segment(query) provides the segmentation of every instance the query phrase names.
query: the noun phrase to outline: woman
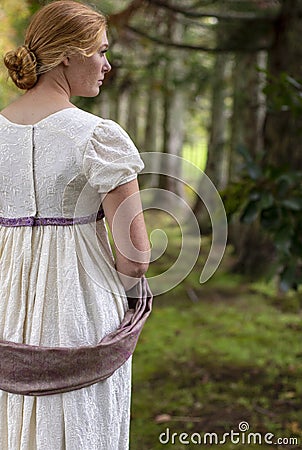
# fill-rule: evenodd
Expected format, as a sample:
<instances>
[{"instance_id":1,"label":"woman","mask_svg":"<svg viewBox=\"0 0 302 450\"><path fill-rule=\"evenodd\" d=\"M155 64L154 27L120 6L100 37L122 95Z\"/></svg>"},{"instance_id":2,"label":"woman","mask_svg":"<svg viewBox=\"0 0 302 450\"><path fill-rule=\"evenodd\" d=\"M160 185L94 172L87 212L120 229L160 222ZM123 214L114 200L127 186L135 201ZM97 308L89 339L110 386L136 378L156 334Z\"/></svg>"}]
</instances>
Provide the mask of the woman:
<instances>
[{"instance_id":1,"label":"woman","mask_svg":"<svg viewBox=\"0 0 302 450\"><path fill-rule=\"evenodd\" d=\"M15 84L27 92L0 112L0 340L40 347L69 347L94 346L106 336L118 329L128 309L125 292L139 281L148 268L149 245L138 192L137 174L143 167L139 154L129 137L115 122L101 119L77 108L69 101L72 96L94 97L98 94L104 78L111 68L106 58L108 45L105 16L78 2L59 0L43 7L33 18L27 30L24 45L5 55L4 61ZM116 450L127 450L129 435L131 357L107 379L84 388L46 396L32 396L0 391L0 449L5 450ZM109 245L102 209L113 234L115 261ZM77 377L77 363L73 369Z\"/></svg>"}]
</instances>

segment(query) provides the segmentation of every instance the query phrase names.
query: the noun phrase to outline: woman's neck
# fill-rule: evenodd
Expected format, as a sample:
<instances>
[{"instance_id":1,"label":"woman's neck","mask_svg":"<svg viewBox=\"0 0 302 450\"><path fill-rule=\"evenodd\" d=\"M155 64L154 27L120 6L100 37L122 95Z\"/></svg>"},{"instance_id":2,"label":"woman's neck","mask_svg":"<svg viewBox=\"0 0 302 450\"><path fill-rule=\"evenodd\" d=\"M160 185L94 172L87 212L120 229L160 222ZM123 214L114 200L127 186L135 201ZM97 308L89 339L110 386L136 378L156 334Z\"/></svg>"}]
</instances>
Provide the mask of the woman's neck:
<instances>
[{"instance_id":1,"label":"woman's neck","mask_svg":"<svg viewBox=\"0 0 302 450\"><path fill-rule=\"evenodd\" d=\"M32 124L36 123L49 115L62 109L75 106L70 101L70 88L61 68L58 65L58 68L53 69L49 72L39 76L38 81L34 87L29 90L23 95L18 98L4 109L1 113L6 117L13 122L21 124Z\"/></svg>"},{"instance_id":2,"label":"woman's neck","mask_svg":"<svg viewBox=\"0 0 302 450\"><path fill-rule=\"evenodd\" d=\"M27 99L30 99L36 103L52 102L62 104L70 104L70 100L71 94L67 79L64 75L62 68L59 66L44 74L40 75L38 80L35 86L31 89L26 92L23 97Z\"/></svg>"}]
</instances>

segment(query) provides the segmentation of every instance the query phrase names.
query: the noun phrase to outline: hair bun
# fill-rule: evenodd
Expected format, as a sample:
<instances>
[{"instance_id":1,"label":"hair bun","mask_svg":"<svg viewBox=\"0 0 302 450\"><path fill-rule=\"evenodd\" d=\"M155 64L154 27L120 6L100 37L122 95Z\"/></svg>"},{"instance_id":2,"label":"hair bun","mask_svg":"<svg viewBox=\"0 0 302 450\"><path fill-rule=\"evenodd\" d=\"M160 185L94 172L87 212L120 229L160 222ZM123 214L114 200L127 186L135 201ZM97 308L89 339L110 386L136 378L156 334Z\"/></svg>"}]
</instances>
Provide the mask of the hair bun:
<instances>
[{"instance_id":1,"label":"hair bun","mask_svg":"<svg viewBox=\"0 0 302 450\"><path fill-rule=\"evenodd\" d=\"M37 74L36 69L37 63L36 58L33 52L25 45L19 47L14 51L7 52L4 58L4 62L8 70L10 76L18 88L23 89L29 89L33 87L37 81Z\"/></svg>"}]
</instances>

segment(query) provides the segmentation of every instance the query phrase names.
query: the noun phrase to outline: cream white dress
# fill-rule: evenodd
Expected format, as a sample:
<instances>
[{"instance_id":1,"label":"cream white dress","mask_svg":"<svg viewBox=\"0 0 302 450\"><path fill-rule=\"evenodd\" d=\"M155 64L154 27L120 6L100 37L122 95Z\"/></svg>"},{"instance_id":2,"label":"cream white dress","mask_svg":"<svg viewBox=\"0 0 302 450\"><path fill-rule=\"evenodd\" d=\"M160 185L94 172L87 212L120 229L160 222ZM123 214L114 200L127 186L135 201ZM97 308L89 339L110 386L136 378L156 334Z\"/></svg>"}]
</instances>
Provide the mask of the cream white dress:
<instances>
[{"instance_id":1,"label":"cream white dress","mask_svg":"<svg viewBox=\"0 0 302 450\"><path fill-rule=\"evenodd\" d=\"M125 293L116 273L104 220L75 225L19 226L0 225L0 339L42 346L77 346L95 344L104 336L118 327L127 309ZM143 167L138 151L124 130L113 121L100 118L76 108L68 108L49 116L34 125L15 124L0 115L0 217L9 219L40 217L86 217L98 211L103 194L134 179ZM89 387L66 393L39 397L23 396L0 391L0 450L128 450L130 412L131 358L108 379Z\"/></svg>"}]
</instances>

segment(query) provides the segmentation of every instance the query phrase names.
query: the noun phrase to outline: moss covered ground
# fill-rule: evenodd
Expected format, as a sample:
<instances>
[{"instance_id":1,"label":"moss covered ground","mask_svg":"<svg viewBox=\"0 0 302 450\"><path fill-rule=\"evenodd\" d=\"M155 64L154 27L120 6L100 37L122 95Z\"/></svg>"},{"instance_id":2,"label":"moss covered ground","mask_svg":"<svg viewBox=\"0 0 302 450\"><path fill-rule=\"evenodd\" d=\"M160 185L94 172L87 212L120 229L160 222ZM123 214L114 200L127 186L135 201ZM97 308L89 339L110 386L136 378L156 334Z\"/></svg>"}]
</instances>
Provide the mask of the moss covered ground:
<instances>
[{"instance_id":1,"label":"moss covered ground","mask_svg":"<svg viewBox=\"0 0 302 450\"><path fill-rule=\"evenodd\" d=\"M153 311L141 335L133 360L133 383L131 437L131 450L143 450L213 448L220 449L302 449L302 346L301 342L302 322L301 294L291 294L280 297L264 282L253 283L230 273L228 253L215 276L204 285L198 284L198 264L187 279L175 289L154 299ZM165 265L167 261L158 261L156 268L151 266L150 272L158 270L161 263ZM218 436L208 435L205 442L205 433L214 433Z\"/></svg>"}]
</instances>

